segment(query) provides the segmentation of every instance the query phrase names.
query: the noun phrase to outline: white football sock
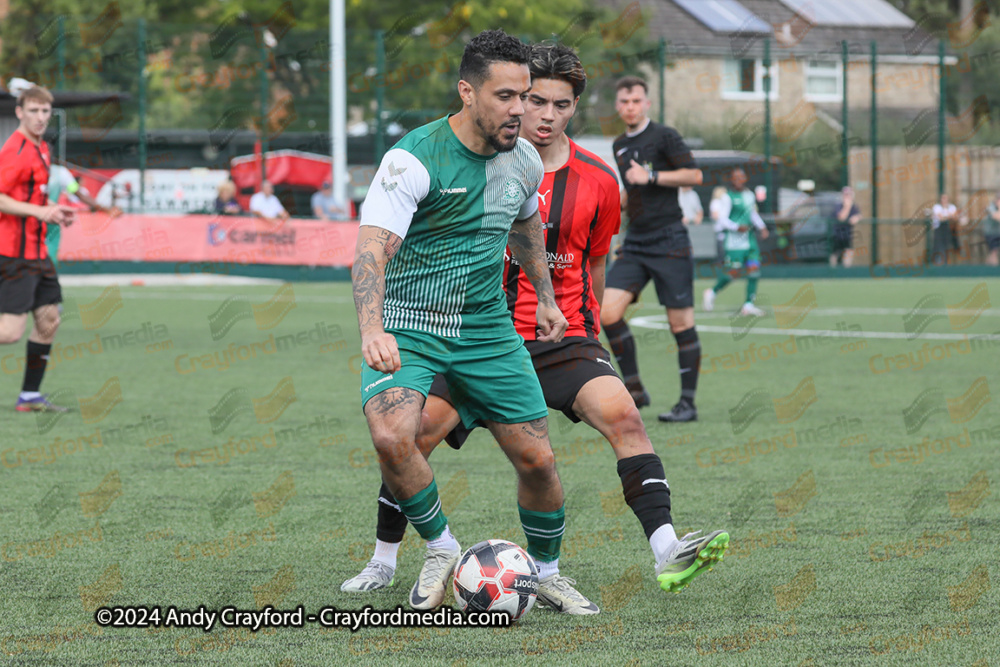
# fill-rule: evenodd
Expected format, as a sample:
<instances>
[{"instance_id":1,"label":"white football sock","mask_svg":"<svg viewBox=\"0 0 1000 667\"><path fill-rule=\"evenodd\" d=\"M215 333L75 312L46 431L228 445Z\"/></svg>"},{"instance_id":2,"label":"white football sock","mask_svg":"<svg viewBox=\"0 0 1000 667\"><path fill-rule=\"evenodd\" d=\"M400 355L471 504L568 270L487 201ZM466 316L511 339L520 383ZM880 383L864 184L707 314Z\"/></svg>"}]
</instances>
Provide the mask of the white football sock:
<instances>
[{"instance_id":1,"label":"white football sock","mask_svg":"<svg viewBox=\"0 0 1000 667\"><path fill-rule=\"evenodd\" d=\"M555 559L554 561L546 562L536 560L535 562L538 570L538 579L541 580L545 579L553 575L558 574L559 570L559 559Z\"/></svg>"},{"instance_id":2,"label":"white football sock","mask_svg":"<svg viewBox=\"0 0 1000 667\"><path fill-rule=\"evenodd\" d=\"M41 395L41 393L37 391L21 391L19 397L20 399L25 401L39 398Z\"/></svg>"},{"instance_id":3,"label":"white football sock","mask_svg":"<svg viewBox=\"0 0 1000 667\"><path fill-rule=\"evenodd\" d=\"M397 562L397 556L401 543L394 543L377 540L374 554L372 560L379 562L395 569Z\"/></svg>"},{"instance_id":4,"label":"white football sock","mask_svg":"<svg viewBox=\"0 0 1000 667\"><path fill-rule=\"evenodd\" d=\"M447 525L440 536L427 542L427 547L435 549L441 549L456 550L461 547L450 531L450 529Z\"/></svg>"},{"instance_id":5,"label":"white football sock","mask_svg":"<svg viewBox=\"0 0 1000 667\"><path fill-rule=\"evenodd\" d=\"M678 540L674 529L671 524L664 524L655 530L649 539L650 545L653 551L656 562L660 563L668 557L677 544Z\"/></svg>"}]
</instances>

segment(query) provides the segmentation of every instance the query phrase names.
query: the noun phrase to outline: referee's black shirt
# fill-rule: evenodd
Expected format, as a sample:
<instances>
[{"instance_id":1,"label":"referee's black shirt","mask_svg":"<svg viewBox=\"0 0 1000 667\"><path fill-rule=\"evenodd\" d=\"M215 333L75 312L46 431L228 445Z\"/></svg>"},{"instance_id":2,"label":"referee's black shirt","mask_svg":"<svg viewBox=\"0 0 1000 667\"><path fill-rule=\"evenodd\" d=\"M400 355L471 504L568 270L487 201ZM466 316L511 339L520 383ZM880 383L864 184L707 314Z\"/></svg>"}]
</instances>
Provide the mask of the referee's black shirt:
<instances>
[{"instance_id":1,"label":"referee's black shirt","mask_svg":"<svg viewBox=\"0 0 1000 667\"><path fill-rule=\"evenodd\" d=\"M625 175L633 160L647 169L666 171L689 168L698 169L690 149L676 130L650 120L645 129L635 136L621 135L614 141L613 148L616 160L628 198L627 211L629 222L623 246L625 250L647 254L656 254L690 247L690 240L682 222L683 215L678 202L678 188L644 184L635 186L626 182Z\"/></svg>"}]
</instances>

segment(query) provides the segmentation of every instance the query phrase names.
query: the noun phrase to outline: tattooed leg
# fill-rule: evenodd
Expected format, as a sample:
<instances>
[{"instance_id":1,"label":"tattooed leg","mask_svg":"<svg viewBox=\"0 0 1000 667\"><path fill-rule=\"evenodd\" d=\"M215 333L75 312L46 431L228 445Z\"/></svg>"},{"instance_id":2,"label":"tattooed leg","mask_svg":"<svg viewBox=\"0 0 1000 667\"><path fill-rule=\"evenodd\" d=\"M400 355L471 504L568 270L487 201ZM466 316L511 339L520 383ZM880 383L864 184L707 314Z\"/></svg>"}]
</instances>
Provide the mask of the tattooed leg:
<instances>
[{"instance_id":1,"label":"tattooed leg","mask_svg":"<svg viewBox=\"0 0 1000 667\"><path fill-rule=\"evenodd\" d=\"M406 500L430 484L433 476L431 469L416 445L416 438L420 423L422 410L425 399L420 392L407 388L390 388L372 397L365 406L365 413L378 457L383 479L392 494L398 499Z\"/></svg>"},{"instance_id":2,"label":"tattooed leg","mask_svg":"<svg viewBox=\"0 0 1000 667\"><path fill-rule=\"evenodd\" d=\"M487 426L517 471L519 481L518 486L518 503L522 508L540 512L551 512L559 509L563 503L563 493L560 481L556 472L554 456L549 441L546 417L530 421L516 424L506 424L495 422L487 422Z\"/></svg>"}]
</instances>

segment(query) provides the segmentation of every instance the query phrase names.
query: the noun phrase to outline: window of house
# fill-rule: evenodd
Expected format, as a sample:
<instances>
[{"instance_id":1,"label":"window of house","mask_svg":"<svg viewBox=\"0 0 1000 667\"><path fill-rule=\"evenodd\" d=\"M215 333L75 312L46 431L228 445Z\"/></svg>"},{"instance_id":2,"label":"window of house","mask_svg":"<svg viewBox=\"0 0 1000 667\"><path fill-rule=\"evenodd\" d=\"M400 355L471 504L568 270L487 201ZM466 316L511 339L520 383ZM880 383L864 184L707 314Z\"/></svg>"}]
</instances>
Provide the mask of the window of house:
<instances>
[{"instance_id":1,"label":"window of house","mask_svg":"<svg viewBox=\"0 0 1000 667\"><path fill-rule=\"evenodd\" d=\"M833 61L817 61L811 60L806 63L805 74L805 97L811 101L838 101L842 99L843 91L843 70L841 62Z\"/></svg>"},{"instance_id":2,"label":"window of house","mask_svg":"<svg viewBox=\"0 0 1000 667\"><path fill-rule=\"evenodd\" d=\"M761 60L751 59L736 59L734 60L725 60L724 65L722 95L724 99L764 99L764 79L765 69ZM771 75L771 89L770 98L776 101L778 92L778 68L773 62L770 69Z\"/></svg>"}]
</instances>

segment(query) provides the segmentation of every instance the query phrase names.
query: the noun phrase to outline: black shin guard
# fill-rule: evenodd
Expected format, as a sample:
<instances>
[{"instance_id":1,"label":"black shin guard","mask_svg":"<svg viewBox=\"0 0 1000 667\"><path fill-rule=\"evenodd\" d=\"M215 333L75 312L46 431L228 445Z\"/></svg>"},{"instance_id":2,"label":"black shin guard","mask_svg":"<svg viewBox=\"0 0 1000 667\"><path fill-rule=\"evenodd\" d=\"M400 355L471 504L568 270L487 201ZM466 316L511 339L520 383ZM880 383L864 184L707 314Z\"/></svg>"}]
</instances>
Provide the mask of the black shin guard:
<instances>
[{"instance_id":1,"label":"black shin guard","mask_svg":"<svg viewBox=\"0 0 1000 667\"><path fill-rule=\"evenodd\" d=\"M684 331L674 334L678 349L678 358L681 386L681 400L694 406L700 368L701 354L701 346L696 329L693 327Z\"/></svg>"},{"instance_id":2,"label":"black shin guard","mask_svg":"<svg viewBox=\"0 0 1000 667\"><path fill-rule=\"evenodd\" d=\"M634 338L626 322L623 319L604 328L612 351L616 358L624 380L627 386L630 382L637 382L639 378L639 372L637 362L636 348Z\"/></svg>"},{"instance_id":3,"label":"black shin guard","mask_svg":"<svg viewBox=\"0 0 1000 667\"><path fill-rule=\"evenodd\" d=\"M624 498L643 526L647 539L661 526L672 523L671 513L670 490L665 478L665 472L660 458L655 454L643 454L618 461L617 468L622 482Z\"/></svg>"},{"instance_id":4,"label":"black shin guard","mask_svg":"<svg viewBox=\"0 0 1000 667\"><path fill-rule=\"evenodd\" d=\"M376 534L378 540L391 543L398 543L402 541L408 522L394 497L383 482L380 489L378 501L378 518Z\"/></svg>"}]
</instances>

